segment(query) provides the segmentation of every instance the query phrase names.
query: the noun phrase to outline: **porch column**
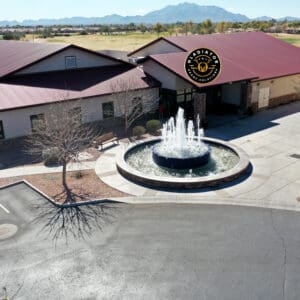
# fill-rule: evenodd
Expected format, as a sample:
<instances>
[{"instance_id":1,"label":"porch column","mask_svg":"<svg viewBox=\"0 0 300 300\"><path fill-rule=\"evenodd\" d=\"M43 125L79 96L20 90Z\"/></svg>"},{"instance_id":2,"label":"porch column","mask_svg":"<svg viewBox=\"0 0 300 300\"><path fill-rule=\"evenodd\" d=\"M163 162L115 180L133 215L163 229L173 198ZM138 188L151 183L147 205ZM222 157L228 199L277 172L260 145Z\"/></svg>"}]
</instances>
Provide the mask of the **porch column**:
<instances>
[{"instance_id":1,"label":"porch column","mask_svg":"<svg viewBox=\"0 0 300 300\"><path fill-rule=\"evenodd\" d=\"M201 124L202 126L206 124L207 123L206 116L206 93L195 93L193 97L194 103L194 120L196 121L198 115L199 115L201 122Z\"/></svg>"}]
</instances>

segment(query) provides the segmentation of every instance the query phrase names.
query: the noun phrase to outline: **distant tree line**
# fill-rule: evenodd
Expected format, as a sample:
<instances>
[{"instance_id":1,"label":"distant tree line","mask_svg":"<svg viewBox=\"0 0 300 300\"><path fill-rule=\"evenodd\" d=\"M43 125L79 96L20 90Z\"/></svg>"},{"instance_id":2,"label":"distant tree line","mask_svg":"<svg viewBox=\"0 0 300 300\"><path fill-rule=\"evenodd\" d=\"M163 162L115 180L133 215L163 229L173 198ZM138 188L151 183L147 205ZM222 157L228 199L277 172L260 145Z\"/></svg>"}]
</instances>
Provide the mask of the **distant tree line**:
<instances>
[{"instance_id":1,"label":"distant tree line","mask_svg":"<svg viewBox=\"0 0 300 300\"><path fill-rule=\"evenodd\" d=\"M25 37L25 33L24 32L14 31L7 31L9 32L5 32L2 34L2 38L5 40L19 40Z\"/></svg>"},{"instance_id":2,"label":"distant tree line","mask_svg":"<svg viewBox=\"0 0 300 300\"><path fill-rule=\"evenodd\" d=\"M274 19L267 21L233 22L219 22L215 23L208 19L202 22L196 23L191 21L187 22L179 22L172 24L165 24L159 23L148 25L150 24L137 24L133 23L120 25L97 25L99 24L84 26L59 25L51 26L39 26L35 27L27 26L4 27L0 28L0 33L3 37L3 39L22 39L27 34L34 34L38 37L43 38L48 38L58 36L67 36L73 34L85 35L94 34L110 35L121 34L128 34L137 32L142 33L156 33L158 36L163 34L166 35L201 34L220 33L226 32L243 31L251 30L256 31L283 33L300 33L300 21L277 21Z\"/></svg>"}]
</instances>

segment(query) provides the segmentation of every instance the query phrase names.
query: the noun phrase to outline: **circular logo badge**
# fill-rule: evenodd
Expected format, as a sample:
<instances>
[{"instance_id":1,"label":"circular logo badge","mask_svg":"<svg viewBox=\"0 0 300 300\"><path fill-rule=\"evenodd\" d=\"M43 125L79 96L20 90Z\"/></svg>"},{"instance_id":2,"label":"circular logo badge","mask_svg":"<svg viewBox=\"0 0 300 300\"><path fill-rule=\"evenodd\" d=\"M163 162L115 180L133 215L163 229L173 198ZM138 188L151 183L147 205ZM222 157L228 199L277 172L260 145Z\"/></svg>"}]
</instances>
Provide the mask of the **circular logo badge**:
<instances>
[{"instance_id":1,"label":"circular logo badge","mask_svg":"<svg viewBox=\"0 0 300 300\"><path fill-rule=\"evenodd\" d=\"M188 76L194 81L198 83L207 83L213 81L219 74L221 69L221 65L219 56L213 51L209 49L205 48L200 48L194 50L188 54L185 63L185 70Z\"/></svg>"}]
</instances>

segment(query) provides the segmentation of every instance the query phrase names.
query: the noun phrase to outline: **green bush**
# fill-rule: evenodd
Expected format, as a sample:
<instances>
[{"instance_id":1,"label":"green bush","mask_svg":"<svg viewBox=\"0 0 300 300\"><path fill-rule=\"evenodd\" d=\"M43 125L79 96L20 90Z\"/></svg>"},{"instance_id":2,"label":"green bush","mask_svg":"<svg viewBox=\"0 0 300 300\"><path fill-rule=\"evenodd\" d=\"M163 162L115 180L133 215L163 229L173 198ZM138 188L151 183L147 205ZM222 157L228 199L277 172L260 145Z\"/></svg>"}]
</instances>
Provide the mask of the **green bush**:
<instances>
[{"instance_id":1,"label":"green bush","mask_svg":"<svg viewBox=\"0 0 300 300\"><path fill-rule=\"evenodd\" d=\"M83 173L80 171L76 171L74 175L75 178L77 179L81 179L83 177Z\"/></svg>"},{"instance_id":2,"label":"green bush","mask_svg":"<svg viewBox=\"0 0 300 300\"><path fill-rule=\"evenodd\" d=\"M53 147L48 149L43 150L42 154L42 158L45 164L45 165L49 165L58 164L59 162L59 152L57 147Z\"/></svg>"},{"instance_id":3,"label":"green bush","mask_svg":"<svg viewBox=\"0 0 300 300\"><path fill-rule=\"evenodd\" d=\"M2 37L3 40L20 40L20 39L25 37L25 33L16 31L12 32L5 32Z\"/></svg>"},{"instance_id":4,"label":"green bush","mask_svg":"<svg viewBox=\"0 0 300 300\"><path fill-rule=\"evenodd\" d=\"M140 139L143 134L145 134L146 130L143 126L135 126L134 128L133 126L132 132L133 136L134 136L138 139Z\"/></svg>"},{"instance_id":5,"label":"green bush","mask_svg":"<svg viewBox=\"0 0 300 300\"><path fill-rule=\"evenodd\" d=\"M161 128L161 124L159 120L156 120L155 119L147 121L146 126L148 132L153 135L157 135L158 134L158 130Z\"/></svg>"}]
</instances>

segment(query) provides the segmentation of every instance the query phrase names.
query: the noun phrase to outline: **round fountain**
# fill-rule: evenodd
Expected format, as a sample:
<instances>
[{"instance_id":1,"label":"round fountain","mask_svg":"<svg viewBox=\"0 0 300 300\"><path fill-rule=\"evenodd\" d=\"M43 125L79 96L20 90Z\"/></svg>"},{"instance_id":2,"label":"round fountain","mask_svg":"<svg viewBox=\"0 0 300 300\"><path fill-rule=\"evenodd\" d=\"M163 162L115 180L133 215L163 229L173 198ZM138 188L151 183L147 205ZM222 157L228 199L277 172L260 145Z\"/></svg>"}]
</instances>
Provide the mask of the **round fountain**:
<instances>
[{"instance_id":1,"label":"round fountain","mask_svg":"<svg viewBox=\"0 0 300 300\"><path fill-rule=\"evenodd\" d=\"M200 118L197 116L197 130L194 129L194 125L192 121L188 121L188 125L186 128L186 123L184 117L184 109L179 108L176 118L176 123L173 117L170 118L168 122L163 125L162 132L162 141L153 146L153 159L159 166L176 169L190 169L197 168L208 163L211 151L209 145L201 141L201 136L203 136L203 130L200 129Z\"/></svg>"},{"instance_id":2,"label":"round fountain","mask_svg":"<svg viewBox=\"0 0 300 300\"><path fill-rule=\"evenodd\" d=\"M176 119L172 117L163 125L161 137L147 140L137 144L132 145L122 152L118 153L116 160L117 170L125 177L133 181L147 186L172 189L184 189L199 188L217 185L236 179L248 169L249 161L247 154L240 148L227 142L217 139L204 137L204 130L200 127L200 119L198 116L195 126L191 120L186 123L184 116L184 110L179 108Z\"/></svg>"}]
</instances>

